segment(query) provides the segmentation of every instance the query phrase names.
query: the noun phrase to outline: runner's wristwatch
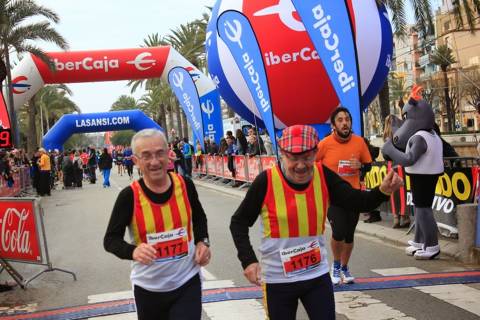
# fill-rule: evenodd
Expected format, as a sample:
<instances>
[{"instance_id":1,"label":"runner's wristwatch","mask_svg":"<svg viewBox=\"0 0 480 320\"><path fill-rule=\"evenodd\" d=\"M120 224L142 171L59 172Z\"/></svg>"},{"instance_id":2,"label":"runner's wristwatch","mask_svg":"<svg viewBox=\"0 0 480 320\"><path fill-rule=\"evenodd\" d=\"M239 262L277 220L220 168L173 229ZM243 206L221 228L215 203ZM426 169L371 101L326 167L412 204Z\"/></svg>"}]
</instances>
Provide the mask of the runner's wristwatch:
<instances>
[{"instance_id":1,"label":"runner's wristwatch","mask_svg":"<svg viewBox=\"0 0 480 320\"><path fill-rule=\"evenodd\" d=\"M204 238L199 241L202 242L208 247L210 247L210 243L209 238Z\"/></svg>"}]
</instances>

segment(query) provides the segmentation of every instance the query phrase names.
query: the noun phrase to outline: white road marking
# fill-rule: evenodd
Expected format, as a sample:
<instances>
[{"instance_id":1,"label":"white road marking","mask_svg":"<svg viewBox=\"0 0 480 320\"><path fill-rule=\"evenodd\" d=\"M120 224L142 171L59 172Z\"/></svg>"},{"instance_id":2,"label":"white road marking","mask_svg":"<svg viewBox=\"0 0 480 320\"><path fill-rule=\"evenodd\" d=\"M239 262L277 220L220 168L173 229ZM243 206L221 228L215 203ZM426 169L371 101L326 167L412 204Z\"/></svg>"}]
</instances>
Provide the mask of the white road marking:
<instances>
[{"instance_id":1,"label":"white road marking","mask_svg":"<svg viewBox=\"0 0 480 320\"><path fill-rule=\"evenodd\" d=\"M124 314L112 315L100 317L91 318L91 320L137 320L137 314L135 313L122 313Z\"/></svg>"},{"instance_id":2,"label":"white road marking","mask_svg":"<svg viewBox=\"0 0 480 320\"><path fill-rule=\"evenodd\" d=\"M217 278L205 268L202 267L201 270L202 279L206 281L217 280Z\"/></svg>"},{"instance_id":3,"label":"white road marking","mask_svg":"<svg viewBox=\"0 0 480 320\"><path fill-rule=\"evenodd\" d=\"M212 280L210 281L206 281L202 282L202 289L205 290L211 289L226 288L232 288L236 286L232 280Z\"/></svg>"},{"instance_id":4,"label":"white road marking","mask_svg":"<svg viewBox=\"0 0 480 320\"><path fill-rule=\"evenodd\" d=\"M124 291L114 292L102 294L92 295L88 296L88 302L89 304L93 303L97 303L109 301L123 300L126 299L133 299L133 293L130 289L129 291Z\"/></svg>"},{"instance_id":5,"label":"white road marking","mask_svg":"<svg viewBox=\"0 0 480 320\"><path fill-rule=\"evenodd\" d=\"M480 317L480 291L478 290L462 284L455 284L453 285L442 285L432 286L414 287L414 289L420 290L420 291L431 295L436 298L470 312Z\"/></svg>"},{"instance_id":6,"label":"white road marking","mask_svg":"<svg viewBox=\"0 0 480 320\"><path fill-rule=\"evenodd\" d=\"M362 320L366 319L373 320L415 320L415 318L410 317L403 313L385 304L378 300L374 299L370 296L361 292L355 291L347 291L343 292L335 292L336 312L345 316L351 320Z\"/></svg>"},{"instance_id":7,"label":"white road marking","mask_svg":"<svg viewBox=\"0 0 480 320\"><path fill-rule=\"evenodd\" d=\"M265 313L262 305L258 301L253 299L248 300L226 301L213 303L209 303L203 304L203 309L207 316L212 320L222 320L226 319L233 320L256 319L265 319Z\"/></svg>"},{"instance_id":8,"label":"white road marking","mask_svg":"<svg viewBox=\"0 0 480 320\"><path fill-rule=\"evenodd\" d=\"M428 272L422 269L414 267L407 267L403 268L399 268L379 269L372 269L371 271L379 274L385 276L407 275L416 274L423 274L428 273Z\"/></svg>"}]
</instances>

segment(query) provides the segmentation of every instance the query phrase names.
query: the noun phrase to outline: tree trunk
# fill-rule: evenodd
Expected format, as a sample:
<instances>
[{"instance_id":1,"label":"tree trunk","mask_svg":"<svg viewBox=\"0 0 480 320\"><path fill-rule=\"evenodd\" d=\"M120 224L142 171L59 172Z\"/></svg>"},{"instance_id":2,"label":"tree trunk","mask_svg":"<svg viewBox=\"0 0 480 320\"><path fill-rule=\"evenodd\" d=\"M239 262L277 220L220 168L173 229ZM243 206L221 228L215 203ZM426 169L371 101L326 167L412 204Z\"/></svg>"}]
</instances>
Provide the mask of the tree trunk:
<instances>
[{"instance_id":1,"label":"tree trunk","mask_svg":"<svg viewBox=\"0 0 480 320\"><path fill-rule=\"evenodd\" d=\"M170 130L169 129L168 136L169 136L171 141L172 140L176 137L171 136L170 138L171 132L171 128L172 129L176 126L174 126L173 109L173 105L169 104L168 109L168 114L167 112L168 119L167 123L168 122Z\"/></svg>"},{"instance_id":2,"label":"tree trunk","mask_svg":"<svg viewBox=\"0 0 480 320\"><path fill-rule=\"evenodd\" d=\"M7 72L7 88L8 100L10 116L11 126L11 130L13 134L13 142L16 147L18 147L19 139L20 135L18 131L18 127L16 113L14 104L13 89L10 60L8 46L7 44L4 44L4 51L5 61Z\"/></svg>"},{"instance_id":3,"label":"tree trunk","mask_svg":"<svg viewBox=\"0 0 480 320\"><path fill-rule=\"evenodd\" d=\"M36 113L35 96L34 96L29 100L28 107L28 119L27 142L27 151L29 155L33 155L33 154L38 146L37 139Z\"/></svg>"},{"instance_id":4,"label":"tree trunk","mask_svg":"<svg viewBox=\"0 0 480 320\"><path fill-rule=\"evenodd\" d=\"M442 67L442 70L444 78L444 87L445 103L447 115L448 125L448 131L452 132L453 130L454 132L454 117L452 113L451 101L450 99L449 88L448 77L446 69Z\"/></svg>"},{"instance_id":5,"label":"tree trunk","mask_svg":"<svg viewBox=\"0 0 480 320\"><path fill-rule=\"evenodd\" d=\"M177 125L176 132L176 136L179 137L181 136L182 132L182 121L181 116L182 110L181 110L179 105L175 103L175 109Z\"/></svg>"},{"instance_id":6,"label":"tree trunk","mask_svg":"<svg viewBox=\"0 0 480 320\"><path fill-rule=\"evenodd\" d=\"M383 86L379 94L380 112L381 122L384 123L386 117L390 114L389 93L389 88L388 77L385 81Z\"/></svg>"}]
</instances>

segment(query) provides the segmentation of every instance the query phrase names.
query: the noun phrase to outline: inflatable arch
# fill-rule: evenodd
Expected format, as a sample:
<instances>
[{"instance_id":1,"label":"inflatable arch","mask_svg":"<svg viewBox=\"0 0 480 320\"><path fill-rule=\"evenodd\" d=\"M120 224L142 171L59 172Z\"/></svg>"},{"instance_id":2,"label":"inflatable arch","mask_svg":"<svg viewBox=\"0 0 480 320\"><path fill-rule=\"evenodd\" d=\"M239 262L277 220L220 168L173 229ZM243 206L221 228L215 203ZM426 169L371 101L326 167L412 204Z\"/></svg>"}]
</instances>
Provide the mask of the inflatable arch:
<instances>
[{"instance_id":1,"label":"inflatable arch","mask_svg":"<svg viewBox=\"0 0 480 320\"><path fill-rule=\"evenodd\" d=\"M148 128L156 128L164 131L159 125L139 110L129 110L125 111L117 111L98 113L70 114L62 116L48 132L43 139L43 144L44 148L52 150L57 149L61 150L64 143L70 136L76 133L101 132L125 130L130 129L137 131Z\"/></svg>"},{"instance_id":2,"label":"inflatable arch","mask_svg":"<svg viewBox=\"0 0 480 320\"><path fill-rule=\"evenodd\" d=\"M161 47L155 47L111 50L56 52L47 53L56 67L56 71L50 70L47 65L36 56L29 54L12 70L12 81L14 89L14 107L17 109L27 101L40 89L46 84L90 82L125 80L135 80L161 77L163 81L168 81L168 75L172 69L179 67L185 70L195 84L197 97L189 97L188 101L197 100L196 106L202 110L192 110L191 104L185 105L185 92L174 91L188 118L194 112L201 112L201 127L199 131L194 131L197 140L202 141L204 135L214 140L219 144L223 134L219 95L214 83L181 55L173 48L169 46Z\"/></svg>"}]
</instances>

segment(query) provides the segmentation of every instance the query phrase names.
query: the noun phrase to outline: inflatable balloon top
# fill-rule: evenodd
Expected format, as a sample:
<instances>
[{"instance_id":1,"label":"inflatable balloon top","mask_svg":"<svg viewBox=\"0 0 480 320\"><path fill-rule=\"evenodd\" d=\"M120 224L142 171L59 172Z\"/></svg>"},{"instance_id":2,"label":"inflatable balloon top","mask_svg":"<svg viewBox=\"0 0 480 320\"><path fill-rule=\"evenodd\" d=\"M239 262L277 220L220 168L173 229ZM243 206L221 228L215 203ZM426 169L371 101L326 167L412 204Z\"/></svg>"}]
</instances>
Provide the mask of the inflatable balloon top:
<instances>
[{"instance_id":1,"label":"inflatable balloon top","mask_svg":"<svg viewBox=\"0 0 480 320\"><path fill-rule=\"evenodd\" d=\"M224 100L241 116L250 122L263 124L252 93L241 74L241 68L249 68L250 61L235 59L218 30L225 27L218 22L222 14L228 11L235 11L244 15L248 20L253 30L260 49L265 70L276 129L295 124L322 124L328 121L329 115L340 103L332 82L326 71L324 64L316 50L292 0L219 0L215 4L207 30L206 48L210 75L217 85ZM362 107L366 108L379 92L388 74L393 43L391 26L386 11L383 7L378 7L375 0L353 0L345 1L349 15L355 41L359 71ZM318 20L315 26L318 30L318 36L324 38L326 47L336 45L337 38L330 33L329 24L337 23L348 24L348 21L336 21L325 13L325 16L317 16ZM335 68L342 69L348 60L355 61L355 57L340 57L338 51L332 50L331 63ZM234 41L241 31L239 25L229 24L225 35ZM358 90L350 77L338 78L343 90Z\"/></svg>"}]
</instances>

